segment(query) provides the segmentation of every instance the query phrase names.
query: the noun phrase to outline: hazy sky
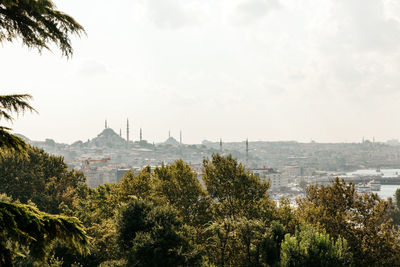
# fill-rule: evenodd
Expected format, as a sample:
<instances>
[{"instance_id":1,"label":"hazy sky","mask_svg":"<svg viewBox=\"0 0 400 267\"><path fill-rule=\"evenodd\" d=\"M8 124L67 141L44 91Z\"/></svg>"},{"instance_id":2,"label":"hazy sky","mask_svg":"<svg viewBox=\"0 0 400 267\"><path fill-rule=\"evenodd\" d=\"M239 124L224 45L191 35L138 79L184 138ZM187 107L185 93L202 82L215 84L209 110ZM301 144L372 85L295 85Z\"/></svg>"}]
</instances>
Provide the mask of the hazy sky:
<instances>
[{"instance_id":1,"label":"hazy sky","mask_svg":"<svg viewBox=\"0 0 400 267\"><path fill-rule=\"evenodd\" d=\"M52 138L59 142L71 142L95 137L104 127L105 118L118 133L121 127L125 138L126 117L130 119L132 127L131 136L138 140L139 126L143 128L144 138L150 141L164 141L168 136L168 129L177 139L181 129L185 143L198 143L204 139L217 140L221 137L225 140L295 140L308 142L312 139L321 142L359 141L363 138L382 140L400 137L400 1L393 0L151 0L57 0L58 8L70 14L85 27L88 34L80 39L73 37L74 57L67 61L57 49L40 54L17 43L3 43L0 49L0 69L1 93L28 93L34 96L33 104L40 113L19 117L12 126L14 130L36 140Z\"/></svg>"}]
</instances>

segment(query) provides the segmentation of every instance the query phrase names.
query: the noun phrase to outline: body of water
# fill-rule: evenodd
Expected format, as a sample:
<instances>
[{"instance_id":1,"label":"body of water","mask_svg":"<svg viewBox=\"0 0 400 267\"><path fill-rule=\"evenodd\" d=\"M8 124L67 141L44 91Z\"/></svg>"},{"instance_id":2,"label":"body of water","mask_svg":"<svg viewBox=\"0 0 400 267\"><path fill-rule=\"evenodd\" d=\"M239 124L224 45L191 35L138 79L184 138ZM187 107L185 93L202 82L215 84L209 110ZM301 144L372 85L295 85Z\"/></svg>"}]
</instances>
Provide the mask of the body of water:
<instances>
[{"instance_id":1,"label":"body of water","mask_svg":"<svg viewBox=\"0 0 400 267\"><path fill-rule=\"evenodd\" d=\"M374 176L378 175L384 177L382 178L398 177L400 174L400 169L383 169L379 170L373 169L361 169L363 170L359 170L352 172L348 173L345 175L352 176L350 175L359 176L365 176L369 175Z\"/></svg>"},{"instance_id":2,"label":"body of water","mask_svg":"<svg viewBox=\"0 0 400 267\"><path fill-rule=\"evenodd\" d=\"M345 175L352 176L380 176L383 178L399 177L400 173L400 169L383 169L379 170L373 169L361 169L363 170L359 170L352 172L348 173ZM400 189L400 185L381 185L381 190L379 191L373 192L378 194L381 198L386 199L389 197L393 197L395 192L399 187Z\"/></svg>"},{"instance_id":3,"label":"body of water","mask_svg":"<svg viewBox=\"0 0 400 267\"><path fill-rule=\"evenodd\" d=\"M374 193L376 193L383 199L388 199L386 198L390 197L394 198L395 191L399 188L400 188L400 185L381 185L381 190L379 191L374 191Z\"/></svg>"}]
</instances>

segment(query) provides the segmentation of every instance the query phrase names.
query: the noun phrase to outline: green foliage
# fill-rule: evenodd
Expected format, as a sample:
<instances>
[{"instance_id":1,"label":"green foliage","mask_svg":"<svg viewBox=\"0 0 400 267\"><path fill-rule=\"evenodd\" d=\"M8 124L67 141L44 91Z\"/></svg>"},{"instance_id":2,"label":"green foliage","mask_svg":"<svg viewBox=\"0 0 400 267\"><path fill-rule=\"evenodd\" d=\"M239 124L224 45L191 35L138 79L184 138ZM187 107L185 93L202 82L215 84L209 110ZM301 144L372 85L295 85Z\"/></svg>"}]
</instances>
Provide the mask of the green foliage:
<instances>
[{"instance_id":1,"label":"green foliage","mask_svg":"<svg viewBox=\"0 0 400 267\"><path fill-rule=\"evenodd\" d=\"M127 254L128 266L181 266L195 263L198 258L190 241L190 231L187 231L182 220L174 209L168 206L155 206L149 202L138 200L133 200L122 212L118 222L118 243L123 251Z\"/></svg>"},{"instance_id":2,"label":"green foliage","mask_svg":"<svg viewBox=\"0 0 400 267\"><path fill-rule=\"evenodd\" d=\"M291 206L288 199L282 198L277 204L268 198L268 184L262 182L230 156L224 157L215 154L212 159L204 161L203 186L197 179L197 175L187 164L180 160L168 165L163 165L152 171L148 166L137 174L129 171L118 184L105 184L93 189L85 185L83 174L68 171L62 158L51 156L36 148L27 148L28 157L22 158L15 153L8 153L0 156L0 189L26 203L31 201L44 210L79 217L91 238L91 254L82 257L68 251L61 245L49 254L51 246L55 241L46 240L46 257L40 260L55 265L72 266L76 263L85 266L281 266L351 266L354 261L354 266L399 266L399 234L390 221L399 208L391 201L383 201L373 194L357 195L353 185L336 180L331 186L308 186L305 199L299 200L297 208ZM29 238L19 242L3 243L15 252L27 255L26 259L17 261L22 265L38 259ZM12 200L0 194L0 203ZM53 260L47 260L47 255L54 255ZM11 259L18 254L11 254Z\"/></svg>"},{"instance_id":3,"label":"green foliage","mask_svg":"<svg viewBox=\"0 0 400 267\"><path fill-rule=\"evenodd\" d=\"M249 172L246 172L244 166L240 164L230 154L226 157L213 153L211 161L206 158L203 162L204 169L203 172L203 179L205 183L207 191L210 196L214 201L214 209L217 216L221 218L230 217L234 218L239 217L255 218L259 217L264 210L268 205L268 199L267 190L270 188L268 184L260 181L260 178Z\"/></svg>"},{"instance_id":4,"label":"green foliage","mask_svg":"<svg viewBox=\"0 0 400 267\"><path fill-rule=\"evenodd\" d=\"M12 113L23 113L26 111L36 111L28 102L32 97L28 94L18 95L0 95L0 118L10 122L14 120ZM8 132L12 129L6 127L0 126L0 153L13 152L24 153L27 148L26 142L20 138ZM1 39L1 29L0 31L0 41ZM0 26L1 24L1 15L0 17Z\"/></svg>"},{"instance_id":5,"label":"green foliage","mask_svg":"<svg viewBox=\"0 0 400 267\"><path fill-rule=\"evenodd\" d=\"M11 129L7 127L0 126L0 154L4 154L10 151L14 152L15 151L21 153L21 155L24 155L27 148L27 145L24 140L17 136L10 133L9 132Z\"/></svg>"},{"instance_id":6,"label":"green foliage","mask_svg":"<svg viewBox=\"0 0 400 267\"><path fill-rule=\"evenodd\" d=\"M1 201L0 206L0 264L4 266L13 266L13 258L23 256L28 254L35 259L37 263L43 262L47 259L49 250L56 240L62 243L76 252L84 254L88 252L88 238L80 222L75 218L48 214L40 211L34 207L21 204L13 204Z\"/></svg>"},{"instance_id":7,"label":"green foliage","mask_svg":"<svg viewBox=\"0 0 400 267\"><path fill-rule=\"evenodd\" d=\"M26 94L18 95L14 94L12 95L0 95L0 119L5 119L6 121L10 121L10 122L14 120L12 115L10 114L13 113L23 113L26 111L35 111L35 109L27 102L33 98L30 95Z\"/></svg>"},{"instance_id":8,"label":"green foliage","mask_svg":"<svg viewBox=\"0 0 400 267\"><path fill-rule=\"evenodd\" d=\"M298 202L299 207L297 208L299 218L315 226L319 226L325 229L328 234L335 238L341 236L345 238L348 243L355 260L355 264L359 266L396 266L400 265L400 257L398 251L400 250L399 233L392 225L388 214L390 210L389 203L380 199L376 194L357 194L353 184L347 184L343 181L336 179L332 185L326 186L311 186L307 188L306 197Z\"/></svg>"},{"instance_id":9,"label":"green foliage","mask_svg":"<svg viewBox=\"0 0 400 267\"><path fill-rule=\"evenodd\" d=\"M395 194L395 198L396 203L395 204L390 196L387 200L388 206L388 219L389 217L392 221L392 223L398 230L400 226L400 210L397 203L397 194ZM396 192L397 193L398 189Z\"/></svg>"},{"instance_id":10,"label":"green foliage","mask_svg":"<svg viewBox=\"0 0 400 267\"><path fill-rule=\"evenodd\" d=\"M79 260L86 266L97 266L102 262L119 260L121 256L117 247L116 220L121 204L119 197L120 195L115 184L105 184L93 189L86 186L82 186L75 189L77 193L72 195L71 205L63 204L62 209L64 214L78 217L86 228L89 236L92 237L91 242L92 247L90 256ZM60 249L57 255L64 258L64 261L71 262L76 258L72 255L68 255L64 250Z\"/></svg>"},{"instance_id":11,"label":"green foliage","mask_svg":"<svg viewBox=\"0 0 400 267\"><path fill-rule=\"evenodd\" d=\"M281 244L287 231L284 225L277 221L272 221L268 229L264 234L263 239L261 245L261 258L262 256L261 262L268 264L270 266L274 266L278 264L280 260L280 252Z\"/></svg>"},{"instance_id":12,"label":"green foliage","mask_svg":"<svg viewBox=\"0 0 400 267\"><path fill-rule=\"evenodd\" d=\"M218 266L273 266L279 263L280 257L280 251L281 243L286 233L285 227L276 221L272 221L269 225L260 220L249 219L243 217L234 219L230 218L214 222L204 230L208 238L205 242L208 260L209 262Z\"/></svg>"},{"instance_id":13,"label":"green foliage","mask_svg":"<svg viewBox=\"0 0 400 267\"><path fill-rule=\"evenodd\" d=\"M49 49L48 43L55 43L60 49L64 56L70 56L73 51L70 40L70 35L75 34L80 35L83 31L83 27L79 24L70 16L56 9L53 1L49 0L34 1L32 0L0 0L0 42L5 41L12 41L17 38L21 38L23 43L29 47L37 48L40 52L44 48Z\"/></svg>"},{"instance_id":14,"label":"green foliage","mask_svg":"<svg viewBox=\"0 0 400 267\"><path fill-rule=\"evenodd\" d=\"M0 178L1 192L6 192L22 201L34 200L38 206L52 212L58 212L58 205L63 201L68 202L71 197L67 192L74 194L72 189L80 182L85 180L83 175L73 172L68 172L61 158L43 156L44 152L31 148L20 138L11 134L9 128L0 125ZM0 266L13 266L15 257L24 257L28 255L26 263L45 265L51 248L56 241L78 253L87 254L89 245L88 238L80 222L75 218L47 214L31 206L0 201ZM55 6L51 0L20 0L16 1L0 0L0 43L5 40L10 41L20 37L25 45L36 48L40 51L44 48L49 49L48 43L55 43L67 57L72 55L72 49L69 38L70 34L79 34L84 30L73 18L55 9ZM13 121L12 113L22 113L35 110L27 101L31 99L31 95L0 95L0 118L9 121ZM54 258L49 261L51 266L60 266L61 262Z\"/></svg>"},{"instance_id":15,"label":"green foliage","mask_svg":"<svg viewBox=\"0 0 400 267\"><path fill-rule=\"evenodd\" d=\"M281 257L281 266L286 267L304 266L313 267L317 267L322 266L327 267L348 266L352 266L352 255L346 241L339 236L336 241L328 235L324 230L320 232L307 225L300 227L300 231L296 231L294 236L287 234L282 242Z\"/></svg>"},{"instance_id":16,"label":"green foliage","mask_svg":"<svg viewBox=\"0 0 400 267\"><path fill-rule=\"evenodd\" d=\"M261 247L263 242L263 238L266 228L265 224L259 220L249 220L245 218L226 218L226 219L215 222L206 228L206 233L208 237L206 244L209 261L213 263L217 266L261 266Z\"/></svg>"},{"instance_id":17,"label":"green foliage","mask_svg":"<svg viewBox=\"0 0 400 267\"><path fill-rule=\"evenodd\" d=\"M135 237L137 232L148 231L151 226L146 219L146 217L152 208L152 204L142 201L135 200L128 205L122 213L119 222L118 239L118 243L122 250L127 250L132 247L132 242Z\"/></svg>"},{"instance_id":18,"label":"green foliage","mask_svg":"<svg viewBox=\"0 0 400 267\"><path fill-rule=\"evenodd\" d=\"M395 193L395 201L396 207L400 209L400 188L398 188Z\"/></svg>"},{"instance_id":19,"label":"green foliage","mask_svg":"<svg viewBox=\"0 0 400 267\"><path fill-rule=\"evenodd\" d=\"M71 195L75 193L74 189L85 182L85 178L82 173L68 170L66 165L61 157L52 156L46 153L41 149L30 147L26 148L27 157L19 157L18 152L13 152L0 154L0 193L5 193L15 199L17 199L23 203L27 203L30 200L34 202L40 210L52 213L60 213L59 205L63 202L66 203L71 203Z\"/></svg>"},{"instance_id":20,"label":"green foliage","mask_svg":"<svg viewBox=\"0 0 400 267\"><path fill-rule=\"evenodd\" d=\"M88 258L98 257L99 261L105 260L109 257L116 257L114 251L118 251L115 247L115 222L109 217L117 212L117 208L111 205L112 201L110 192L113 187L109 185L101 186L95 190L88 187L85 183L85 178L81 172L73 171L68 170L63 158L50 155L46 153L41 149L32 147L28 147L26 153L28 157L20 157L18 153L14 152L0 154L0 192L5 193L17 200L23 203L34 203L40 210L59 215L62 211L65 215L77 217L82 221L87 230L87 233L92 237L91 242L93 249L91 254ZM59 244L56 249L56 255L64 260L65 264L72 264L78 259L60 245Z\"/></svg>"},{"instance_id":21,"label":"green foliage","mask_svg":"<svg viewBox=\"0 0 400 267\"><path fill-rule=\"evenodd\" d=\"M276 209L276 214L274 219L278 221L282 224L285 225L285 228L288 233L294 234L296 227L300 224L299 219L296 214L296 209L290 206L290 202L289 199L282 197L279 202L279 204L277 208Z\"/></svg>"},{"instance_id":22,"label":"green foliage","mask_svg":"<svg viewBox=\"0 0 400 267\"><path fill-rule=\"evenodd\" d=\"M210 219L207 215L210 200L206 198L206 194L202 188L197 178L197 175L190 166L181 160L177 160L173 164L159 167L154 170L154 198L157 203L167 203L173 206L185 219L187 223L196 224L201 224L205 223Z\"/></svg>"},{"instance_id":23,"label":"green foliage","mask_svg":"<svg viewBox=\"0 0 400 267\"><path fill-rule=\"evenodd\" d=\"M119 195L120 201L129 201L132 196L144 199L148 198L151 194L153 189L153 180L150 167L148 166L140 171L136 176L133 171L128 171L130 172L125 173L123 177L118 185L115 193Z\"/></svg>"}]
</instances>

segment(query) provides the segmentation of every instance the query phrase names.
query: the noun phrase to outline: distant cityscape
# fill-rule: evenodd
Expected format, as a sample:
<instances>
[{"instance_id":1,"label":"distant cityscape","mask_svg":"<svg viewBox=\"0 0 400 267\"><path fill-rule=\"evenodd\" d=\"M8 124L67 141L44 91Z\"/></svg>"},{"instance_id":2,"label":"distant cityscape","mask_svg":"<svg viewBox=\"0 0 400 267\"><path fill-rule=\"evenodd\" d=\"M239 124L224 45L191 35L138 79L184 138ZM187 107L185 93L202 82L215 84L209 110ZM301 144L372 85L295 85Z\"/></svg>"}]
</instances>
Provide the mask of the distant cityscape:
<instances>
[{"instance_id":1,"label":"distant cityscape","mask_svg":"<svg viewBox=\"0 0 400 267\"><path fill-rule=\"evenodd\" d=\"M383 183L400 184L400 178L397 174L388 181L379 176L379 169L395 169L400 168L400 143L396 140L391 140L385 143L372 141L363 139L360 143L301 143L293 141L283 142L252 141L246 140L239 142L223 142L223 139L212 141L205 140L200 144L183 144L181 131L178 141L168 133L168 138L162 143L150 143L143 138L142 129L139 129L139 140L129 140L130 130L128 120L125 138L122 137L122 129L119 133L108 127L106 120L104 128L95 138L85 141L77 141L71 144L58 143L51 138L44 141L34 141L22 135L18 135L32 145L42 148L47 152L56 155L63 156L69 168L82 171L86 176L88 185L95 187L104 183L118 182L126 172L130 170L137 172L145 166L154 167L171 163L178 159L182 159L193 167L201 179L202 160L216 153L226 155L230 154L256 175L271 182L271 192L291 194L295 195L301 191L301 183L309 184L314 182L327 183L335 177L341 177L354 182L367 182L371 179L381 180ZM350 178L346 173L361 169L368 169L377 170L376 174L369 173L365 180L359 175Z\"/></svg>"}]
</instances>

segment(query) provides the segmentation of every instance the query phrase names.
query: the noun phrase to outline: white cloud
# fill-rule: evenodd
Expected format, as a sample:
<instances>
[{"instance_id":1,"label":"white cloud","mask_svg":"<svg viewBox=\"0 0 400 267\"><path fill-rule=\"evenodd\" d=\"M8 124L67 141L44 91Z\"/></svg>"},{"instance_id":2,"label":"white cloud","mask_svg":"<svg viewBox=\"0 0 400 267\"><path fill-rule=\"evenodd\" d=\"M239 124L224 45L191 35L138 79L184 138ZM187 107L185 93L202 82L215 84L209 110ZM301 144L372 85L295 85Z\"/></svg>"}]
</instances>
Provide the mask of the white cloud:
<instances>
[{"instance_id":1,"label":"white cloud","mask_svg":"<svg viewBox=\"0 0 400 267\"><path fill-rule=\"evenodd\" d=\"M236 22L245 24L260 20L266 16L272 11L281 7L281 6L278 0L243 0L238 3L235 9L235 12L233 20Z\"/></svg>"},{"instance_id":2,"label":"white cloud","mask_svg":"<svg viewBox=\"0 0 400 267\"><path fill-rule=\"evenodd\" d=\"M141 15L141 18L144 18L148 20L157 27L161 29L169 29L174 30L183 28L188 27L197 23L199 14L196 9L199 5L196 5L196 1L174 0L143 0L134 4L134 16Z\"/></svg>"},{"instance_id":3,"label":"white cloud","mask_svg":"<svg viewBox=\"0 0 400 267\"><path fill-rule=\"evenodd\" d=\"M90 77L101 76L109 74L110 72L106 66L102 63L99 62L95 60L86 60L82 62L78 68L77 74L80 76L85 77Z\"/></svg>"},{"instance_id":4,"label":"white cloud","mask_svg":"<svg viewBox=\"0 0 400 267\"><path fill-rule=\"evenodd\" d=\"M398 21L386 16L384 1L370 0L341 0L333 2L335 3L332 13L332 18L336 23L337 30L335 34L336 42L345 49L351 49L352 52L387 52L391 50L397 50L400 39L400 26Z\"/></svg>"}]
</instances>

